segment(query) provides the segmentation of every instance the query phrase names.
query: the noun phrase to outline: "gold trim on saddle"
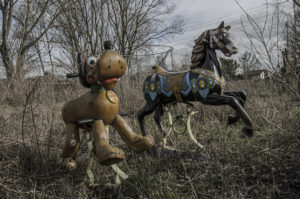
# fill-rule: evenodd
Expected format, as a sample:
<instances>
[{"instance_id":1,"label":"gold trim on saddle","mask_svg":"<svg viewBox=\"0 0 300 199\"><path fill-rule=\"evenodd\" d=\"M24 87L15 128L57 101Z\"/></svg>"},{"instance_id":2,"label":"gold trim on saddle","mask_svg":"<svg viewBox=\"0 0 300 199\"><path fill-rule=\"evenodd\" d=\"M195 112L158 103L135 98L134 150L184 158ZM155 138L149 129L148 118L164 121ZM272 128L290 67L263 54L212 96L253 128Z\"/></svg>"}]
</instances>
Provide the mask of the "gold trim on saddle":
<instances>
[{"instance_id":1,"label":"gold trim on saddle","mask_svg":"<svg viewBox=\"0 0 300 199\"><path fill-rule=\"evenodd\" d=\"M180 74L188 72L189 71L180 71L182 72L174 71L168 71L161 67L162 66L155 65L151 67L153 68L151 69L155 70L155 74L156 73L163 76L167 76L167 77Z\"/></svg>"},{"instance_id":2,"label":"gold trim on saddle","mask_svg":"<svg viewBox=\"0 0 300 199\"><path fill-rule=\"evenodd\" d=\"M212 71L206 69L200 68L196 68L198 69L191 70L192 72L197 73L200 75L202 75L208 77L217 81L221 88L221 95L223 94L225 85L226 85L226 82L223 76L220 79L220 76L216 73ZM199 85L200 87L201 89L201 85Z\"/></svg>"}]
</instances>

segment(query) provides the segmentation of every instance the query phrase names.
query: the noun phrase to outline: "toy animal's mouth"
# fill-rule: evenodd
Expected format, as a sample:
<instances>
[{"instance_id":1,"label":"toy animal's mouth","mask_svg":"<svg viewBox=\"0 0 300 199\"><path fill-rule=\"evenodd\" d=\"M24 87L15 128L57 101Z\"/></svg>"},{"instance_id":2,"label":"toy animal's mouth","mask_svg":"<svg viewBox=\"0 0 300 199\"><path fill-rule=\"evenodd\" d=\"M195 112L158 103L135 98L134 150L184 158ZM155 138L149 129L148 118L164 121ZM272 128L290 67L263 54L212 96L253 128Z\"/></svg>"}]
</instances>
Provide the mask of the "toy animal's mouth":
<instances>
[{"instance_id":1,"label":"toy animal's mouth","mask_svg":"<svg viewBox=\"0 0 300 199\"><path fill-rule=\"evenodd\" d=\"M111 78L107 79L99 82L102 84L103 83L107 83L116 82L120 81L120 78Z\"/></svg>"}]
</instances>

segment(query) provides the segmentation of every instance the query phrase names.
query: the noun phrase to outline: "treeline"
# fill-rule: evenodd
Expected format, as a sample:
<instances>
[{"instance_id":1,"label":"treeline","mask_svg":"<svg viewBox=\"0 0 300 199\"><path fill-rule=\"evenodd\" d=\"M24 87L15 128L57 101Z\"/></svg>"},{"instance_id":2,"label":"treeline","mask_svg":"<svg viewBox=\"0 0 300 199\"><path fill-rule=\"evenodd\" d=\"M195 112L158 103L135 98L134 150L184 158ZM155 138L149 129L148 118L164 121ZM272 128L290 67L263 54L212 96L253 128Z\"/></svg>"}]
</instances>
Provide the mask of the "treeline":
<instances>
[{"instance_id":1,"label":"treeline","mask_svg":"<svg viewBox=\"0 0 300 199\"><path fill-rule=\"evenodd\" d=\"M178 33L182 31L183 21L181 17L171 15L176 7L168 0L124 0L120 1L98 0L43 0L39 1L31 0L2 0L0 4L1 33L0 54L2 61L1 66L5 68L7 80L16 79L21 80L27 74L33 71L42 71L44 74L50 68L52 73L58 68L70 71L75 71L77 53L81 52L86 55L92 55L100 54L103 49L102 45L104 40L112 40L116 49L128 59L134 53L137 48L141 48L150 43L164 38L170 35ZM169 20L164 20L167 16Z\"/></svg>"}]
</instances>

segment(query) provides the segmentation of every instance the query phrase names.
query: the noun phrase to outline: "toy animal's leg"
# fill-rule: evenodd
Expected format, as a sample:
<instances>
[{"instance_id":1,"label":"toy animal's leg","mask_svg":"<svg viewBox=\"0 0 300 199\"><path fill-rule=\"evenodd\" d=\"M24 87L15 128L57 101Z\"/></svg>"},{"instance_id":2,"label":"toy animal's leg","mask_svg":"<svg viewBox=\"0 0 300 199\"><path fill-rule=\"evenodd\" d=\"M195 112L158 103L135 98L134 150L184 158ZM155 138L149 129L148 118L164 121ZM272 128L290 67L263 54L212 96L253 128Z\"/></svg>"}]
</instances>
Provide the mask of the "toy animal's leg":
<instances>
[{"instance_id":1,"label":"toy animal's leg","mask_svg":"<svg viewBox=\"0 0 300 199\"><path fill-rule=\"evenodd\" d=\"M65 129L66 139L62 155L60 156L62 157L61 162L58 162L58 163L62 169L68 170L72 170L76 169L76 164L75 160L79 147L80 143L79 130L77 125L72 123L67 123Z\"/></svg>"},{"instance_id":2,"label":"toy animal's leg","mask_svg":"<svg viewBox=\"0 0 300 199\"><path fill-rule=\"evenodd\" d=\"M242 131L248 136L252 136L253 134L253 126L251 120L249 116L242 106L235 97L231 96L223 95L217 95L213 94L208 96L202 101L204 104L213 105L229 105L236 110L239 115L246 125L243 129Z\"/></svg>"},{"instance_id":3,"label":"toy animal's leg","mask_svg":"<svg viewBox=\"0 0 300 199\"><path fill-rule=\"evenodd\" d=\"M236 98L243 107L244 107L245 101L246 103L247 95L245 91L233 91L231 92L224 92L224 94L228 96L232 96ZM237 111L235 115L228 115L228 125L230 125L236 123L240 118L239 114L238 113Z\"/></svg>"},{"instance_id":4,"label":"toy animal's leg","mask_svg":"<svg viewBox=\"0 0 300 199\"><path fill-rule=\"evenodd\" d=\"M113 147L109 144L109 135L102 120L95 120L93 123L93 135L94 139L95 155L96 155L98 159L100 164L105 165L110 165L118 163L124 160L125 158L124 152L120 149Z\"/></svg>"},{"instance_id":5,"label":"toy animal's leg","mask_svg":"<svg viewBox=\"0 0 300 199\"><path fill-rule=\"evenodd\" d=\"M115 119L111 125L117 130L121 137L126 143L129 147L130 148L136 152L142 152L146 150L151 149L154 145L154 139L152 135L148 135L144 136L144 137L133 132L133 131L129 126L125 120L119 115L115 118Z\"/></svg>"},{"instance_id":6,"label":"toy animal's leg","mask_svg":"<svg viewBox=\"0 0 300 199\"><path fill-rule=\"evenodd\" d=\"M139 111L138 110L137 116L138 114L138 119L140 127L141 130L143 135L147 135L148 133L145 128L144 118L145 116L150 114L154 111L158 104L159 103L149 102L147 101L144 107Z\"/></svg>"},{"instance_id":7,"label":"toy animal's leg","mask_svg":"<svg viewBox=\"0 0 300 199\"><path fill-rule=\"evenodd\" d=\"M167 134L165 129L162 124L161 118L164 112L163 107L163 105L161 104L159 104L155 111L154 115L154 119L156 123L161 131L164 137L165 136L167 135Z\"/></svg>"},{"instance_id":8,"label":"toy animal's leg","mask_svg":"<svg viewBox=\"0 0 300 199\"><path fill-rule=\"evenodd\" d=\"M86 170L86 173L89 180L89 186L96 186L98 185L94 183L95 178L94 177L94 173L93 175L92 169L94 162L94 157L92 156L93 150L93 135L92 137L93 132L86 132L86 136L88 149L88 166Z\"/></svg>"}]
</instances>

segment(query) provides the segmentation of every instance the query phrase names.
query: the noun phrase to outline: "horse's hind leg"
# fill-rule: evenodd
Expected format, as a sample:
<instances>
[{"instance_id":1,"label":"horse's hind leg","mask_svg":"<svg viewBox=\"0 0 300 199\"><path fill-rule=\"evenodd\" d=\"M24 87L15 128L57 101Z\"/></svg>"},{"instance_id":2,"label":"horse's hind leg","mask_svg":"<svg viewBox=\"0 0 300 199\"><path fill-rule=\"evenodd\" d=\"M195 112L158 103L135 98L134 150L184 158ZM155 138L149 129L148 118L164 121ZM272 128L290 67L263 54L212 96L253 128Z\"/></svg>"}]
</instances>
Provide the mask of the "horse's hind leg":
<instances>
[{"instance_id":1,"label":"horse's hind leg","mask_svg":"<svg viewBox=\"0 0 300 199\"><path fill-rule=\"evenodd\" d=\"M161 118L164 112L163 107L163 105L161 104L159 104L155 111L154 115L154 119L156 123L161 131L164 137L165 136L167 135L167 134L165 129L162 124Z\"/></svg>"},{"instance_id":2,"label":"horse's hind leg","mask_svg":"<svg viewBox=\"0 0 300 199\"><path fill-rule=\"evenodd\" d=\"M148 134L148 132L146 130L145 126L144 117L152 113L153 113L153 112L159 104L158 102L152 102L146 101L146 103L144 107L139 111L138 112L137 114L140 127L141 131L144 136Z\"/></svg>"},{"instance_id":3,"label":"horse's hind leg","mask_svg":"<svg viewBox=\"0 0 300 199\"><path fill-rule=\"evenodd\" d=\"M229 105L234 109L235 109L238 115L239 115L246 125L243 129L242 131L248 136L252 136L253 134L253 126L251 120L249 116L242 106L235 97L231 96L223 95L219 95L211 94L213 95L208 95L203 101L202 99L202 103L209 105Z\"/></svg>"},{"instance_id":4,"label":"horse's hind leg","mask_svg":"<svg viewBox=\"0 0 300 199\"><path fill-rule=\"evenodd\" d=\"M224 95L231 96L235 97L244 108L245 101L246 103L247 95L245 91L233 91L231 92L224 92ZM228 125L230 125L236 123L240 118L239 114L238 113L237 111L235 115L228 115Z\"/></svg>"}]
</instances>

